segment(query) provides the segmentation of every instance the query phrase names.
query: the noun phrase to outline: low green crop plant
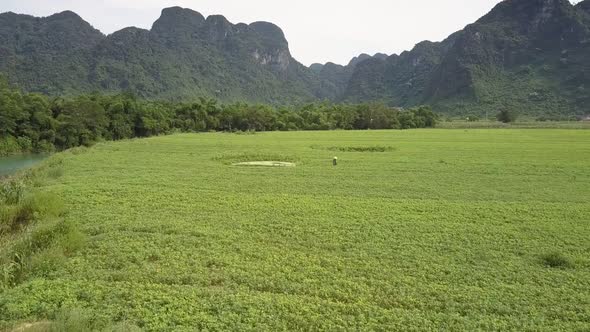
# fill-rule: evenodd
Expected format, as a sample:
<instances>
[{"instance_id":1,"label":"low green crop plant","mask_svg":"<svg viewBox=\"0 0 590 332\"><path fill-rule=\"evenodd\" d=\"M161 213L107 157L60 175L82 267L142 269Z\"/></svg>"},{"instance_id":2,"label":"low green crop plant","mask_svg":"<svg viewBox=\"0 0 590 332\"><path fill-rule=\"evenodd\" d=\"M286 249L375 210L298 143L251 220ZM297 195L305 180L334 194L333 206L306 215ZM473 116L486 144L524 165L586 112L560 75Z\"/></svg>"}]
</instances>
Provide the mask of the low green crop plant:
<instances>
[{"instance_id":1,"label":"low green crop plant","mask_svg":"<svg viewBox=\"0 0 590 332\"><path fill-rule=\"evenodd\" d=\"M111 322L130 321L146 331L359 330L546 331L588 330L588 259L584 254L590 234L588 200L590 196L590 131L551 129L471 129L459 130L292 132L260 132L256 135L208 134L184 134L99 144L85 154L59 153L64 162L50 166L63 167L65 176L50 179L44 164L37 175L45 181L39 188L26 187L25 198L35 192L58 193L68 211L50 218L47 208L29 226L0 238L0 319L0 327L42 320L64 329L133 331L134 325L111 326ZM226 163L270 160L301 161L291 169L225 167ZM358 153L349 147L393 147L395 152ZM59 314L61 308L84 308L85 313ZM327 151L327 147L348 147L345 152ZM332 157L338 156L338 166L333 166Z\"/></svg>"},{"instance_id":2,"label":"low green crop plant","mask_svg":"<svg viewBox=\"0 0 590 332\"><path fill-rule=\"evenodd\" d=\"M391 146L374 145L368 146L335 146L323 147L315 145L311 147L314 149L324 149L328 151L343 152L377 153L378 152L388 152L393 151L396 149Z\"/></svg>"}]
</instances>

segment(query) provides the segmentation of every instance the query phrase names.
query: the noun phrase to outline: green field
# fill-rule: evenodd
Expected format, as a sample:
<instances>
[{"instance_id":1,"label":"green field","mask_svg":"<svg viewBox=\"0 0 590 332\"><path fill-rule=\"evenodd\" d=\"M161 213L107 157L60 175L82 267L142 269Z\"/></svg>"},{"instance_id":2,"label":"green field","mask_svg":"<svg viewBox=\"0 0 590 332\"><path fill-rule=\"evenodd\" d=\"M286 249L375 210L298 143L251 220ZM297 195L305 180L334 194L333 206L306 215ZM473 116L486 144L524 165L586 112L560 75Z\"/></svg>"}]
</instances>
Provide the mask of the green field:
<instances>
[{"instance_id":1,"label":"green field","mask_svg":"<svg viewBox=\"0 0 590 332\"><path fill-rule=\"evenodd\" d=\"M56 155L46 162L61 168L57 175L41 184L39 190L57 193L66 205L66 220L75 223L86 239L85 244L55 267L34 272L17 284L0 291L0 326L51 319L68 308L82 310L96 322L126 321L148 331L205 330L265 331L288 330L441 330L590 331L590 131L547 129L452 130L283 132L242 135L220 133L186 134L100 144L90 149ZM295 162L297 167L237 167L232 163L264 160ZM337 167L331 166L334 155L340 159Z\"/></svg>"}]
</instances>

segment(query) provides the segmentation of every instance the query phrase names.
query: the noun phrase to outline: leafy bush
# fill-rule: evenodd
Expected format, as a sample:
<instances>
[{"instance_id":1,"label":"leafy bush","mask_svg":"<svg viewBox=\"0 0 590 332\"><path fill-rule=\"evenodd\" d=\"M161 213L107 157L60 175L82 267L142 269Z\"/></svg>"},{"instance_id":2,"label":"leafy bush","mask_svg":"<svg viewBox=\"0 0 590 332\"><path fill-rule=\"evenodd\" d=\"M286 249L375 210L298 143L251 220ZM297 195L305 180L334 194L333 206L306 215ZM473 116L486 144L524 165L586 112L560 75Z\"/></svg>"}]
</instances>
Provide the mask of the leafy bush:
<instances>
[{"instance_id":1,"label":"leafy bush","mask_svg":"<svg viewBox=\"0 0 590 332\"><path fill-rule=\"evenodd\" d=\"M507 109L503 109L496 116L498 121L505 123L509 123L514 122L518 118L518 114L515 111Z\"/></svg>"},{"instance_id":2,"label":"leafy bush","mask_svg":"<svg viewBox=\"0 0 590 332\"><path fill-rule=\"evenodd\" d=\"M12 192L11 195L21 195L20 197L14 198L6 204L0 207L0 235L10 232L14 232L27 226L34 222L39 217L56 217L60 215L63 210L63 202L57 196L47 193L40 192L32 194L26 195L19 193Z\"/></svg>"},{"instance_id":3,"label":"leafy bush","mask_svg":"<svg viewBox=\"0 0 590 332\"><path fill-rule=\"evenodd\" d=\"M9 136L7 137L0 137L0 156L10 155L13 154L21 152L21 148L18 143L15 137Z\"/></svg>"},{"instance_id":4,"label":"leafy bush","mask_svg":"<svg viewBox=\"0 0 590 332\"><path fill-rule=\"evenodd\" d=\"M46 140L42 140L38 142L37 143L34 150L34 151L38 153L47 153L54 152L55 150L55 146L50 142Z\"/></svg>"},{"instance_id":5,"label":"leafy bush","mask_svg":"<svg viewBox=\"0 0 590 332\"><path fill-rule=\"evenodd\" d=\"M13 286L33 275L38 276L45 276L65 262L65 258L83 246L85 242L85 236L81 234L72 222L66 222L61 219L55 219L53 220L46 220L30 232L24 234L6 250L0 258L0 266L2 273L2 279L0 283L0 288Z\"/></svg>"},{"instance_id":6,"label":"leafy bush","mask_svg":"<svg viewBox=\"0 0 590 332\"><path fill-rule=\"evenodd\" d=\"M29 152L33 150L33 143L30 137L18 137L17 140L18 146L19 144L20 151L27 152Z\"/></svg>"},{"instance_id":7,"label":"leafy bush","mask_svg":"<svg viewBox=\"0 0 590 332\"><path fill-rule=\"evenodd\" d=\"M561 253L556 251L552 252L550 252L545 254L541 257L542 261L546 266L554 268L565 268L572 267L573 265L569 258L565 256Z\"/></svg>"}]
</instances>

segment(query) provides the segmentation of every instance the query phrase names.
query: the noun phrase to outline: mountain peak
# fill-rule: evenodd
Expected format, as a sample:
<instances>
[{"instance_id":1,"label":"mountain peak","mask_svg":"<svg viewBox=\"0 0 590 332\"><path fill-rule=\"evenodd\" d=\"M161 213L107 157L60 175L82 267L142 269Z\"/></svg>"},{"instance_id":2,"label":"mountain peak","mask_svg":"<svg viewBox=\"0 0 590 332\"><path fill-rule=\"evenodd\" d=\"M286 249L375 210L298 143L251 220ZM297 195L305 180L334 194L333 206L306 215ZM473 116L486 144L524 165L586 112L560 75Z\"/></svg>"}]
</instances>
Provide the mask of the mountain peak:
<instances>
[{"instance_id":1,"label":"mountain peak","mask_svg":"<svg viewBox=\"0 0 590 332\"><path fill-rule=\"evenodd\" d=\"M50 19L77 19L82 20L82 19L79 15L72 11L68 10L58 13L54 14L48 17Z\"/></svg>"},{"instance_id":2,"label":"mountain peak","mask_svg":"<svg viewBox=\"0 0 590 332\"><path fill-rule=\"evenodd\" d=\"M561 16L569 10L573 9L573 5L567 0L504 0L498 4L486 15L477 21L477 23L490 23L496 21L502 21L509 17L517 20L524 24L528 24L539 25L557 16Z\"/></svg>"},{"instance_id":3,"label":"mountain peak","mask_svg":"<svg viewBox=\"0 0 590 332\"><path fill-rule=\"evenodd\" d=\"M230 22L222 15L211 15L206 18L205 24L207 33L207 39L211 41L221 41L226 39L226 38L234 33L234 25Z\"/></svg>"},{"instance_id":4,"label":"mountain peak","mask_svg":"<svg viewBox=\"0 0 590 332\"><path fill-rule=\"evenodd\" d=\"M177 6L172 7L164 8L161 13L161 17L167 18L186 19L191 19L197 21L202 21L205 19L203 15L198 12L188 8L184 8Z\"/></svg>"},{"instance_id":5,"label":"mountain peak","mask_svg":"<svg viewBox=\"0 0 590 332\"><path fill-rule=\"evenodd\" d=\"M373 57L375 58L384 60L388 58L389 56L388 54L382 53L376 53Z\"/></svg>"},{"instance_id":6,"label":"mountain peak","mask_svg":"<svg viewBox=\"0 0 590 332\"><path fill-rule=\"evenodd\" d=\"M210 23L211 24L230 24L230 23L225 16L221 15L211 15L206 18L206 22Z\"/></svg>"},{"instance_id":7,"label":"mountain peak","mask_svg":"<svg viewBox=\"0 0 590 332\"><path fill-rule=\"evenodd\" d=\"M365 60L370 59L371 57L369 54L363 53L358 56L351 59L348 65L349 66L355 66L361 62Z\"/></svg>"},{"instance_id":8,"label":"mountain peak","mask_svg":"<svg viewBox=\"0 0 590 332\"><path fill-rule=\"evenodd\" d=\"M576 8L579 8L589 13L590 13L590 0L585 0L576 4Z\"/></svg>"},{"instance_id":9,"label":"mountain peak","mask_svg":"<svg viewBox=\"0 0 590 332\"><path fill-rule=\"evenodd\" d=\"M309 66L309 68L310 70L317 74L319 74L322 70L324 68L324 64L318 63L314 63Z\"/></svg>"},{"instance_id":10,"label":"mountain peak","mask_svg":"<svg viewBox=\"0 0 590 332\"><path fill-rule=\"evenodd\" d=\"M366 61L364 60L374 59L378 61L381 60L385 60L389 57L387 54L381 53L376 53L376 54L372 56L368 54L364 53L363 53L358 56L351 59L347 66L351 67L355 67L356 66L362 62Z\"/></svg>"},{"instance_id":11,"label":"mountain peak","mask_svg":"<svg viewBox=\"0 0 590 332\"><path fill-rule=\"evenodd\" d=\"M182 29L192 29L199 27L205 20L203 15L193 10L176 6L163 9L160 17L153 25L152 30L158 32Z\"/></svg>"},{"instance_id":12,"label":"mountain peak","mask_svg":"<svg viewBox=\"0 0 590 332\"><path fill-rule=\"evenodd\" d=\"M287 47L288 43L283 32L281 28L276 25L272 23L261 21L250 23L249 27L269 42L279 48Z\"/></svg>"}]
</instances>

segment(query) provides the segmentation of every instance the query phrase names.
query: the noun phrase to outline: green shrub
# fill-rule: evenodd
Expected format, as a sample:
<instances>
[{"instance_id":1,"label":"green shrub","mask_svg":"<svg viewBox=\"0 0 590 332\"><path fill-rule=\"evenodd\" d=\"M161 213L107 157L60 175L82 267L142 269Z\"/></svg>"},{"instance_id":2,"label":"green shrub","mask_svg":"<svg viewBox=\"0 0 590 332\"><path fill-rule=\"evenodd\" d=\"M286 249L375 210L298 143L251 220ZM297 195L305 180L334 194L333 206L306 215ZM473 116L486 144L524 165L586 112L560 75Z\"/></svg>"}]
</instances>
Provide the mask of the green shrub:
<instances>
[{"instance_id":1,"label":"green shrub","mask_svg":"<svg viewBox=\"0 0 590 332\"><path fill-rule=\"evenodd\" d=\"M40 140L42 141L37 142L36 147L35 145L34 151L38 153L50 153L55 151L55 147L52 143L45 140Z\"/></svg>"},{"instance_id":2,"label":"green shrub","mask_svg":"<svg viewBox=\"0 0 590 332\"><path fill-rule=\"evenodd\" d=\"M49 277L50 273L56 270L65 263L66 257L60 247L53 247L39 253L31 257L30 266L30 273L38 277Z\"/></svg>"},{"instance_id":3,"label":"green shrub","mask_svg":"<svg viewBox=\"0 0 590 332\"><path fill-rule=\"evenodd\" d=\"M24 188L22 192L10 191L8 203L0 206L0 235L10 232L15 232L27 226L36 221L36 219L41 217L46 218L59 216L63 212L64 206L60 198L53 194L40 192L24 196Z\"/></svg>"},{"instance_id":4,"label":"green shrub","mask_svg":"<svg viewBox=\"0 0 590 332\"><path fill-rule=\"evenodd\" d=\"M37 192L31 196L31 200L36 212L40 215L46 217L57 217L61 216L65 208L64 203L60 197L52 193L46 192Z\"/></svg>"},{"instance_id":5,"label":"green shrub","mask_svg":"<svg viewBox=\"0 0 590 332\"><path fill-rule=\"evenodd\" d=\"M23 234L0 258L0 266L1 278L0 289L3 287L9 287L19 283L30 276L47 276L50 272L55 270L65 262L67 256L71 255L75 251L81 248L85 242L85 236L76 228L74 223L64 221L60 219L47 220L28 233Z\"/></svg>"},{"instance_id":6,"label":"green shrub","mask_svg":"<svg viewBox=\"0 0 590 332\"><path fill-rule=\"evenodd\" d=\"M48 331L52 332L89 331L95 331L99 329L96 322L89 311L78 309L71 309L67 310L65 309L58 313L54 322L50 326Z\"/></svg>"},{"instance_id":7,"label":"green shrub","mask_svg":"<svg viewBox=\"0 0 590 332\"><path fill-rule=\"evenodd\" d=\"M14 208L13 213L10 220L6 220L10 223L9 225L11 230L15 231L21 228L25 227L34 221L35 219L38 208L37 203L33 198L29 197L21 200Z\"/></svg>"},{"instance_id":8,"label":"green shrub","mask_svg":"<svg viewBox=\"0 0 590 332\"><path fill-rule=\"evenodd\" d=\"M565 268L572 267L573 265L570 259L559 252L556 251L544 254L541 258L544 265L549 267L556 268Z\"/></svg>"},{"instance_id":9,"label":"green shrub","mask_svg":"<svg viewBox=\"0 0 590 332\"><path fill-rule=\"evenodd\" d=\"M514 122L518 118L518 114L514 111L507 109L503 109L496 116L498 121L505 123L509 123Z\"/></svg>"},{"instance_id":10,"label":"green shrub","mask_svg":"<svg viewBox=\"0 0 590 332\"><path fill-rule=\"evenodd\" d=\"M68 151L74 155L79 155L84 153L88 151L88 147L86 146L80 146L72 148Z\"/></svg>"},{"instance_id":11,"label":"green shrub","mask_svg":"<svg viewBox=\"0 0 590 332\"><path fill-rule=\"evenodd\" d=\"M13 179L8 181L0 182L0 202L7 204L17 204L23 199L25 191L25 183L17 179Z\"/></svg>"},{"instance_id":12,"label":"green shrub","mask_svg":"<svg viewBox=\"0 0 590 332\"><path fill-rule=\"evenodd\" d=\"M75 252L83 247L86 242L86 238L85 234L81 232L77 229L73 223L70 223L65 226L67 226L66 230L61 237L59 244L60 248L61 248L64 255L68 256Z\"/></svg>"},{"instance_id":13,"label":"green shrub","mask_svg":"<svg viewBox=\"0 0 590 332\"><path fill-rule=\"evenodd\" d=\"M13 154L21 152L21 150L16 138L10 136L8 137L4 137L0 138L0 156L4 156Z\"/></svg>"},{"instance_id":14,"label":"green shrub","mask_svg":"<svg viewBox=\"0 0 590 332\"><path fill-rule=\"evenodd\" d=\"M33 144L32 140L28 137L18 137L17 140L17 142L20 148L20 151L25 152L29 152L33 150Z\"/></svg>"},{"instance_id":15,"label":"green shrub","mask_svg":"<svg viewBox=\"0 0 590 332\"><path fill-rule=\"evenodd\" d=\"M51 179L56 179L62 176L63 176L64 173L63 168L59 167L55 167L48 169L47 173L48 177L53 178Z\"/></svg>"}]
</instances>

